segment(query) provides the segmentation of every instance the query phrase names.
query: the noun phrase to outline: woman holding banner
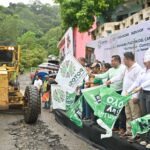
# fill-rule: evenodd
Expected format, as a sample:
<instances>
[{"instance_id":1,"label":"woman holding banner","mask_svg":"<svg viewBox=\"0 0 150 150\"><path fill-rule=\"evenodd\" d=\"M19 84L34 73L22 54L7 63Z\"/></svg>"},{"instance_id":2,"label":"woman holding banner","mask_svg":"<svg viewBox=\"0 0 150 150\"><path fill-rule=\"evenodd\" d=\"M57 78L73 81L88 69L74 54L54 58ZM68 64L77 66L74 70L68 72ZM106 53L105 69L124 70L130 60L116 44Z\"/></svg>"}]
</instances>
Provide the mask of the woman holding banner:
<instances>
[{"instance_id":1,"label":"woman holding banner","mask_svg":"<svg viewBox=\"0 0 150 150\"><path fill-rule=\"evenodd\" d=\"M139 97L140 101L140 105L142 113L142 116L144 116L148 114L150 114L150 49L147 51L146 51L144 59L145 71L140 75L139 76L132 86L127 90L127 93L132 93L130 92L134 93L140 91L140 95ZM150 149L150 132L149 132L145 135L144 136L144 140L139 143L142 145L146 145L146 148Z\"/></svg>"}]
</instances>

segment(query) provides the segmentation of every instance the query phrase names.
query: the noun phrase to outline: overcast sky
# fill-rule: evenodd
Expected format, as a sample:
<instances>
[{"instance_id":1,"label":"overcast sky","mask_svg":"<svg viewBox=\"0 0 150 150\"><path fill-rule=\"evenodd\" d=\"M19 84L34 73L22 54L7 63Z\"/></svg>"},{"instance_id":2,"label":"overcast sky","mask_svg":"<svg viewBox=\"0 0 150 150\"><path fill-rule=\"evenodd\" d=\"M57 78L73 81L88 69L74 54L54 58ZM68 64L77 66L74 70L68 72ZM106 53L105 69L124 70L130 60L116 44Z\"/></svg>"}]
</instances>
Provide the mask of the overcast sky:
<instances>
[{"instance_id":1,"label":"overcast sky","mask_svg":"<svg viewBox=\"0 0 150 150\"><path fill-rule=\"evenodd\" d=\"M0 0L0 5L7 6L8 6L10 2L15 3L22 2L26 4L27 4L31 1L33 0ZM52 4L53 5L54 4L53 0L41 0L41 2L45 4L46 3Z\"/></svg>"}]
</instances>

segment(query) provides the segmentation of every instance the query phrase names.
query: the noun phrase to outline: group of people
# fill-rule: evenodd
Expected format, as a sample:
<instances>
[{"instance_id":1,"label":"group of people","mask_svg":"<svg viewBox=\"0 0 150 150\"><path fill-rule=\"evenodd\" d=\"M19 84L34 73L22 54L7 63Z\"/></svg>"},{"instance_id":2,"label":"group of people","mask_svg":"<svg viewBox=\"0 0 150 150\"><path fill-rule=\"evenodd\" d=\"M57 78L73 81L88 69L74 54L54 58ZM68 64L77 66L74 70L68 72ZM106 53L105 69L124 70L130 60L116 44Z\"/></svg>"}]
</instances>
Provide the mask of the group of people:
<instances>
[{"instance_id":1,"label":"group of people","mask_svg":"<svg viewBox=\"0 0 150 150\"><path fill-rule=\"evenodd\" d=\"M127 138L131 142L138 142L142 145L146 146L146 148L150 149L150 132L142 135L139 135L133 139L131 132L131 127L130 122L140 117L150 114L150 49L146 51L144 58L144 67L140 66L135 60L135 55L131 52L125 52L124 55L123 62L121 61L121 57L118 55L113 55L111 58L111 64L98 61L92 64L87 64L85 58L79 58L78 60L82 66L84 66L88 74L85 78L81 84L79 84L76 90L76 101L82 93L82 89L88 88L100 85L104 85L109 87L115 90L119 94L126 96L130 94L133 95L131 99L128 103L122 110L114 126L113 131L118 133L122 138ZM36 75L34 83L34 87L35 85L39 91L39 92L42 97L42 101L45 103L44 108L49 109L50 107L50 98L51 84L56 84L55 80L55 76L50 77L46 74L45 79L43 82L40 76ZM82 117L84 121L92 121L95 123L97 119L92 110L84 98L83 100L83 110Z\"/></svg>"},{"instance_id":2,"label":"group of people","mask_svg":"<svg viewBox=\"0 0 150 150\"><path fill-rule=\"evenodd\" d=\"M111 65L107 63L102 63L98 61L91 65L90 64L86 64L86 62L84 58L79 58L79 60L80 64L84 66L86 69L88 73L88 75L78 87L77 90L78 95L83 93L80 92L82 89L91 87L99 85L104 85L114 89L117 93L126 96L130 94L133 95L131 99L128 103L122 110L119 117L114 126L113 132L118 132L118 133L122 138L126 138L131 142L138 142L142 145L146 146L146 148L150 149L150 131L146 134L137 136L137 137L133 139L131 133L131 127L130 122L140 117L150 114L150 49L146 51L144 58L144 64L145 68L139 65L135 60L135 55L131 52L125 52L124 55L123 62L121 62L121 57L118 55L113 55L111 59ZM94 120L95 118L90 107L84 99L83 101L83 120Z\"/></svg>"},{"instance_id":3,"label":"group of people","mask_svg":"<svg viewBox=\"0 0 150 150\"><path fill-rule=\"evenodd\" d=\"M46 109L50 109L51 101L51 84L56 84L55 80L55 76L57 75L49 75L51 76L47 75L49 74L45 75L44 80L42 80L41 76L37 74L35 76L35 81L34 79L33 85L38 89L39 93L39 97L40 99L44 104L43 108ZM52 110L53 109L49 110L52 111Z\"/></svg>"}]
</instances>

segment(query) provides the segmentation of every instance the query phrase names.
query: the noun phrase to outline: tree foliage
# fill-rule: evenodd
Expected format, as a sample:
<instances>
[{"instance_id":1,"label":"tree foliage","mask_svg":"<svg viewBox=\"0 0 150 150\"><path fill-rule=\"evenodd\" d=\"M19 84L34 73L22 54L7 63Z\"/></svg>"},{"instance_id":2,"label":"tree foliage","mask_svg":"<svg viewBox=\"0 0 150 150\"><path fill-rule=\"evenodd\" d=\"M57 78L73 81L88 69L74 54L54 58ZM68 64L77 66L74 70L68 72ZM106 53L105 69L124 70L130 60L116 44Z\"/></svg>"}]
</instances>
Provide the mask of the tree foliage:
<instances>
[{"instance_id":1,"label":"tree foliage","mask_svg":"<svg viewBox=\"0 0 150 150\"><path fill-rule=\"evenodd\" d=\"M7 7L0 6L0 45L21 45L21 65L26 68L34 66L36 66L43 61L46 56L47 58L48 54L51 54L58 55L57 43L62 35L61 34L60 21L61 23L60 16L60 11L59 6L56 5L52 6L48 4L43 4L38 0L34 0L32 4L28 5L21 3L16 4L10 3L11 4Z\"/></svg>"},{"instance_id":2,"label":"tree foliage","mask_svg":"<svg viewBox=\"0 0 150 150\"><path fill-rule=\"evenodd\" d=\"M56 2L60 3L61 9L61 14L63 22L63 25L66 29L71 26L74 27L79 27L79 30L82 32L89 30L92 26L94 22L94 16L98 16L103 15L107 21L108 20L111 21L109 20L112 12L123 0L56 0Z\"/></svg>"}]
</instances>

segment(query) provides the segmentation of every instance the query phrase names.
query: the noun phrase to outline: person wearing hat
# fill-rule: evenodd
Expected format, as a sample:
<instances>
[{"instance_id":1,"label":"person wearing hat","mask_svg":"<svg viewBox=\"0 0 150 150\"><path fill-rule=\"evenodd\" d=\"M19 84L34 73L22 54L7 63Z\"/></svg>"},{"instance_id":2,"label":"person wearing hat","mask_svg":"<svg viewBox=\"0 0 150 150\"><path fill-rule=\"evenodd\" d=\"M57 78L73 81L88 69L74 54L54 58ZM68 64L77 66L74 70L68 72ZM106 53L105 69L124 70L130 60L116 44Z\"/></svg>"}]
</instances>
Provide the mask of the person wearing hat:
<instances>
[{"instance_id":1,"label":"person wearing hat","mask_svg":"<svg viewBox=\"0 0 150 150\"><path fill-rule=\"evenodd\" d=\"M144 57L144 61L145 69L143 73L141 73L133 84L127 91L127 93L131 93L132 92L134 93L140 91L139 100L141 101L139 101L142 113L142 116L146 116L144 115L150 114L150 47L149 50L147 50ZM145 135L144 136L144 141L143 139L140 143L141 145L145 145L146 147L146 148L150 149L150 132Z\"/></svg>"},{"instance_id":2,"label":"person wearing hat","mask_svg":"<svg viewBox=\"0 0 150 150\"><path fill-rule=\"evenodd\" d=\"M100 73L100 64L96 63L93 63L91 66L92 72L95 72L96 74Z\"/></svg>"},{"instance_id":3,"label":"person wearing hat","mask_svg":"<svg viewBox=\"0 0 150 150\"><path fill-rule=\"evenodd\" d=\"M99 79L95 81L95 78L91 76L90 75L90 80L89 81L90 87L96 86L97 85L102 84L102 80L100 79L99 81ZM100 72L100 65L97 63L93 63L91 67L93 75L94 74L99 74Z\"/></svg>"},{"instance_id":4,"label":"person wearing hat","mask_svg":"<svg viewBox=\"0 0 150 150\"><path fill-rule=\"evenodd\" d=\"M112 66L108 63L105 63L102 67L102 72L101 72L100 68L100 64L99 63L95 63L91 66L92 70L92 73L95 75L102 73L103 73L107 72L111 67ZM88 84L92 84L93 86L100 85L101 85L107 81L107 79L102 79L96 78L93 76L90 77L91 80L88 82L85 83Z\"/></svg>"},{"instance_id":5,"label":"person wearing hat","mask_svg":"<svg viewBox=\"0 0 150 150\"><path fill-rule=\"evenodd\" d=\"M49 109L49 92L48 88L49 80L49 76L47 75L45 75L45 79L43 83L43 91L42 102L44 103L44 107L42 108Z\"/></svg>"}]
</instances>

